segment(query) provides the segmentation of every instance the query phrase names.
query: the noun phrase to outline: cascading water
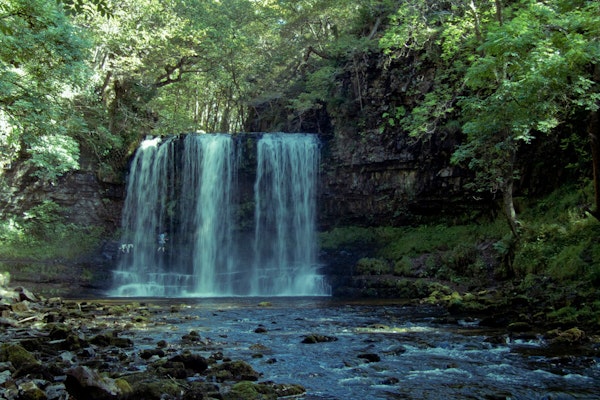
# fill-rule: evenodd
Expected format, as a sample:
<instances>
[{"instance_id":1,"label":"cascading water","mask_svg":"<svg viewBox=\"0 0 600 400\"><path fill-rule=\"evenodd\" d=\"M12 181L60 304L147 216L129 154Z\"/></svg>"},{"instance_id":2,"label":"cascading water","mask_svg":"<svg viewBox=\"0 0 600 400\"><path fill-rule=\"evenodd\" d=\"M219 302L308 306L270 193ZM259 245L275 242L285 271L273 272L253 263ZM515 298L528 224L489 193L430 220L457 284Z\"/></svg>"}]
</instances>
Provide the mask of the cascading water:
<instances>
[{"instance_id":1,"label":"cascading water","mask_svg":"<svg viewBox=\"0 0 600 400\"><path fill-rule=\"evenodd\" d=\"M255 257L253 278L251 288L253 294L303 294L322 293L326 290L323 280L316 272L317 261L316 234L316 188L319 160L319 144L315 135L300 135L270 134L265 136L258 142L257 155L257 175L254 189L255 201L255 228L254 249Z\"/></svg>"},{"instance_id":2,"label":"cascading water","mask_svg":"<svg viewBox=\"0 0 600 400\"><path fill-rule=\"evenodd\" d=\"M244 206L239 202L237 177L239 154L233 136L225 134L204 134L170 138L162 142L158 138L143 141L132 162L123 214L123 231L119 265L115 273L111 295L121 297L194 297L253 295L319 296L331 294L323 276L317 274L316 223L316 187L319 157L319 144L315 135L297 134L263 134L257 144L257 160L253 202L255 207L253 227L242 227L238 217ZM158 238L164 232L167 244L162 245Z\"/></svg>"}]
</instances>

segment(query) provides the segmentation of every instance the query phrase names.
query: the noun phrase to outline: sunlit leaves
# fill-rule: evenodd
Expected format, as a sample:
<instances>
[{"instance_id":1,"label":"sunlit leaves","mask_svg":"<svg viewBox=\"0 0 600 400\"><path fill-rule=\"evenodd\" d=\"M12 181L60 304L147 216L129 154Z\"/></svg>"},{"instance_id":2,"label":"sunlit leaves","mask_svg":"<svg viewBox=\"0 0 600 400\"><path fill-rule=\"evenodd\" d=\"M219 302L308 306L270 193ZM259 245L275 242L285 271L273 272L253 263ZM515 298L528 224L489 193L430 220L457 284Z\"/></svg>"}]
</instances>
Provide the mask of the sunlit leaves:
<instances>
[{"instance_id":1,"label":"sunlit leaves","mask_svg":"<svg viewBox=\"0 0 600 400\"><path fill-rule=\"evenodd\" d=\"M70 101L83 87L86 77L87 44L77 28L71 24L59 3L42 0L10 0L0 5L0 102L2 163L10 163L22 149L30 155L32 164L48 170L51 179L77 165L71 161L78 156L78 148L66 135L70 119L74 116ZM55 145L62 150L49 157L47 153L54 145L55 136ZM42 137L45 143L37 143Z\"/></svg>"},{"instance_id":2,"label":"sunlit leaves","mask_svg":"<svg viewBox=\"0 0 600 400\"><path fill-rule=\"evenodd\" d=\"M515 153L520 143L530 143L536 135L549 134L562 123L583 110L591 111L598 108L599 88L592 75L593 65L600 62L599 45L600 30L597 17L600 11L600 3L592 1L569 2L555 1L542 2L524 1L511 10L511 18L501 25L490 25L485 40L480 48L482 55L476 59L466 72L465 80L468 91L459 103L464 119L463 131L467 134L467 141L457 149L453 161L467 163L476 173L476 184L481 189L499 189L505 192L512 190L510 186L498 187L498 182L508 182L507 178L514 173Z\"/></svg>"},{"instance_id":3,"label":"sunlit leaves","mask_svg":"<svg viewBox=\"0 0 600 400\"><path fill-rule=\"evenodd\" d=\"M44 181L53 182L60 176L66 172L79 168L78 158L79 150L78 143L72 138L68 136L59 134L57 135L44 135L34 138L28 150L31 156L27 163L37 168L32 175L36 176Z\"/></svg>"}]
</instances>

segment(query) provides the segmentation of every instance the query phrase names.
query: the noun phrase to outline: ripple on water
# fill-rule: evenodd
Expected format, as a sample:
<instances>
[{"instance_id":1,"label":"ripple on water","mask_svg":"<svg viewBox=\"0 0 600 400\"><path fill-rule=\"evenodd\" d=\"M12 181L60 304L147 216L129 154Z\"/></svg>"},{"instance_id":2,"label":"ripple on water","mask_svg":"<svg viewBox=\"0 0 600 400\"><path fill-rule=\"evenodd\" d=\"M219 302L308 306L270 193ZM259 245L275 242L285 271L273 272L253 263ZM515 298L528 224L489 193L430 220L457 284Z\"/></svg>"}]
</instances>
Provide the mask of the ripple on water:
<instances>
[{"instance_id":1,"label":"ripple on water","mask_svg":"<svg viewBox=\"0 0 600 400\"><path fill-rule=\"evenodd\" d=\"M551 364L549 358L536 354L534 359L526 352L518 351L523 347L544 347L542 341L490 343L485 339L498 334L478 327L435 323L440 311L436 309L411 308L400 304L348 304L322 299L268 299L269 307L257 307L263 299L202 299L174 313L165 312L167 326L148 327L145 331L131 334L152 337L154 342L164 339L174 346L179 345L182 336L192 330L198 331L204 340L227 357L246 361L262 374L261 379L284 383L298 383L307 389L304 400L351 399L394 399L398 398L449 399L473 398L558 399L563 398L600 399L595 389L600 387L600 371L597 363L574 363L561 376L542 366ZM337 341L309 344L301 343L309 333L335 337ZM378 355L381 361L371 362L358 356L365 353ZM264 327L261 334L254 332L258 326ZM177 330L170 330L169 326L176 326ZM256 357L261 352L265 357Z\"/></svg>"}]
</instances>

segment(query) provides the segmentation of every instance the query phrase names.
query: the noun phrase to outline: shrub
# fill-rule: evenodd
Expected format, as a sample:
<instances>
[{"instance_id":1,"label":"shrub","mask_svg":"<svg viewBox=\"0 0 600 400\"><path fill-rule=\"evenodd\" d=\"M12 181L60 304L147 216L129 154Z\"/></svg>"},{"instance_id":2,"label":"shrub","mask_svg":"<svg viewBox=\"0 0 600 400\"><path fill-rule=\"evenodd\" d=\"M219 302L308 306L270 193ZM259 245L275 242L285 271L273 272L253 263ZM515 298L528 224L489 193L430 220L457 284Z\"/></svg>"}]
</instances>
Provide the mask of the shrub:
<instances>
[{"instance_id":1,"label":"shrub","mask_svg":"<svg viewBox=\"0 0 600 400\"><path fill-rule=\"evenodd\" d=\"M356 270L357 274L362 275L380 275L385 274L390 272L390 268L388 264L385 260L374 258L363 258L357 261Z\"/></svg>"}]
</instances>

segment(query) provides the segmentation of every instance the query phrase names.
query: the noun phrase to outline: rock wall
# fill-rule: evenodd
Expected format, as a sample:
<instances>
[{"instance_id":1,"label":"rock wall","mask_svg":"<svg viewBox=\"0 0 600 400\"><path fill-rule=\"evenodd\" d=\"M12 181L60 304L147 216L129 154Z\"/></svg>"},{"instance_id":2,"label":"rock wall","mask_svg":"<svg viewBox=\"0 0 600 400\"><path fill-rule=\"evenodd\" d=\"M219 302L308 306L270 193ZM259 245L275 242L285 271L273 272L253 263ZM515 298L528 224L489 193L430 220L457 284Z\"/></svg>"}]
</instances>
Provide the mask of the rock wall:
<instances>
[{"instance_id":1,"label":"rock wall","mask_svg":"<svg viewBox=\"0 0 600 400\"><path fill-rule=\"evenodd\" d=\"M25 163L15 162L10 168L3 170L0 176L2 183L2 193L0 199L0 216L11 214L19 215L46 200L51 200L61 207L65 222L85 226L102 226L109 235L120 227L121 211L125 194L124 181L103 181L97 175L94 161L82 154L81 169L61 176L57 181L52 183L39 180L31 175L31 169Z\"/></svg>"},{"instance_id":2,"label":"rock wall","mask_svg":"<svg viewBox=\"0 0 600 400\"><path fill-rule=\"evenodd\" d=\"M449 164L452 142L412 142L401 136L387 140L376 133L348 135L338 132L332 139L326 142L324 148L322 189L320 202L321 210L321 223L324 228L347 224L370 225L400 225L413 222L424 216L460 213L467 207L476 206L465 197L464 183L468 180L468 173Z\"/></svg>"}]
</instances>

